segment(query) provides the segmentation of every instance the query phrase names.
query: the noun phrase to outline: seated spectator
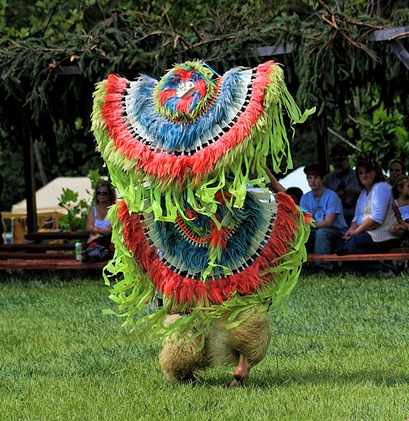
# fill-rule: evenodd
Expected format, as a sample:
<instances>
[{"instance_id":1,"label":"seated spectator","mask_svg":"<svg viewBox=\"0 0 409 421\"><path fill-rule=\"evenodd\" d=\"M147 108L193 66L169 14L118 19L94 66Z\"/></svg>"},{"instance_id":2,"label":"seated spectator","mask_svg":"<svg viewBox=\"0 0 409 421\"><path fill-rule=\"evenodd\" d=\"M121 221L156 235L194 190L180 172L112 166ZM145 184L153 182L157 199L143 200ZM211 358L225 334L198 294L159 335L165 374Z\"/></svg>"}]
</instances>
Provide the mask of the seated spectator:
<instances>
[{"instance_id":1,"label":"seated spectator","mask_svg":"<svg viewBox=\"0 0 409 421\"><path fill-rule=\"evenodd\" d=\"M388 180L391 185L393 185L398 177L402 175L406 175L406 172L405 165L402 161L395 159L394 159L390 162L389 167L389 180Z\"/></svg>"},{"instance_id":2,"label":"seated spectator","mask_svg":"<svg viewBox=\"0 0 409 421\"><path fill-rule=\"evenodd\" d=\"M380 252L398 246L400 242L397 236L390 233L389 229L396 221L392 206L392 188L387 182L380 166L375 160L369 157L363 156L357 159L356 168L356 172L362 189L356 207L355 214L350 227L344 236L345 242L344 247L336 251L338 254Z\"/></svg>"},{"instance_id":3,"label":"seated spectator","mask_svg":"<svg viewBox=\"0 0 409 421\"><path fill-rule=\"evenodd\" d=\"M409 237L409 177L405 175L400 175L396 180L392 188L392 192L395 200L392 204L393 209L397 220L397 224L394 224L390 227L389 232L399 237Z\"/></svg>"},{"instance_id":4,"label":"seated spectator","mask_svg":"<svg viewBox=\"0 0 409 421\"><path fill-rule=\"evenodd\" d=\"M3 221L1 213L2 206L1 197L3 190L4 183L2 175L0 173L0 244L3 244L3 238L4 228Z\"/></svg>"},{"instance_id":5,"label":"seated spectator","mask_svg":"<svg viewBox=\"0 0 409 421\"><path fill-rule=\"evenodd\" d=\"M111 240L111 234L112 228L111 224L106 218L109 207L115 203L116 195L114 190L108 181L102 180L97 183L95 193L95 204L90 210L86 225L86 229L90 234L87 244L82 256L84 261L108 260L112 256L113 248Z\"/></svg>"},{"instance_id":6,"label":"seated spectator","mask_svg":"<svg viewBox=\"0 0 409 421\"><path fill-rule=\"evenodd\" d=\"M296 205L300 205L300 201L303 194L303 192L300 188L296 187L290 187L286 189L285 193L291 196L294 201Z\"/></svg>"},{"instance_id":7,"label":"seated spectator","mask_svg":"<svg viewBox=\"0 0 409 421\"><path fill-rule=\"evenodd\" d=\"M350 167L348 158L349 154L346 148L342 145L336 145L331 149L330 158L334 171L326 175L324 182L324 187L335 191L341 199L343 208L343 213L348 226L349 226L354 215L356 203L361 190L354 170Z\"/></svg>"},{"instance_id":8,"label":"seated spectator","mask_svg":"<svg viewBox=\"0 0 409 421\"><path fill-rule=\"evenodd\" d=\"M311 251L315 254L331 254L342 242L342 238L348 228L343 215L342 205L341 200L335 192L324 187L323 181L324 177L324 173L318 164L311 164L304 168L311 191L306 193L301 197L300 206L304 209L312 214L313 221L313 226L307 245L307 250ZM332 271L333 267L332 262L317 262L316 265L320 271L325 272Z\"/></svg>"}]
</instances>

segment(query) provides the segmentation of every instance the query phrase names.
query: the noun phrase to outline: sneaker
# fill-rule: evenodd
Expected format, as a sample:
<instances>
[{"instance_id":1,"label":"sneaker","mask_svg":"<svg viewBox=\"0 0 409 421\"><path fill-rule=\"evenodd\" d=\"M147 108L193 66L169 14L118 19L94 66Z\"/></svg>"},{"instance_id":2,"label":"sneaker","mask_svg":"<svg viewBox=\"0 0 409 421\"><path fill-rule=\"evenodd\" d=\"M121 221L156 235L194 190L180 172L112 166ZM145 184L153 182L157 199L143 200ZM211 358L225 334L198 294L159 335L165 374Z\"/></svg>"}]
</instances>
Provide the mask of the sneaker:
<instances>
[{"instance_id":1,"label":"sneaker","mask_svg":"<svg viewBox=\"0 0 409 421\"><path fill-rule=\"evenodd\" d=\"M349 250L348 249L344 247L341 247L337 249L336 248L335 252L338 256L342 256L347 255L349 254Z\"/></svg>"}]
</instances>

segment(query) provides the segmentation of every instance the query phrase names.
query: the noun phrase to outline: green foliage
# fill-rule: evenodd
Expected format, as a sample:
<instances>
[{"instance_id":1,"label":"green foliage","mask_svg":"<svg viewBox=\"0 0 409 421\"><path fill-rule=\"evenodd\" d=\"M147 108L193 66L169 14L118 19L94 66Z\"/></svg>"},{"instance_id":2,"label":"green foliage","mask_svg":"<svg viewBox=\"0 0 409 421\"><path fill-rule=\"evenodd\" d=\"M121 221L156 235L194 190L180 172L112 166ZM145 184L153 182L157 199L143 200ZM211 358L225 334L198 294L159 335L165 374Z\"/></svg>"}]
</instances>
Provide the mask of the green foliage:
<instances>
[{"instance_id":1,"label":"green foliage","mask_svg":"<svg viewBox=\"0 0 409 421\"><path fill-rule=\"evenodd\" d=\"M90 207L90 205L86 200L82 199L78 201L78 194L70 189L63 188L63 192L59 198L59 206L64 208L68 213L59 217L59 224L63 231L85 231L86 223Z\"/></svg>"},{"instance_id":2,"label":"green foliage","mask_svg":"<svg viewBox=\"0 0 409 421\"><path fill-rule=\"evenodd\" d=\"M90 170L87 176L91 181L91 186L93 191L95 191L96 187L98 182L101 181L101 177L99 171L97 170Z\"/></svg>"},{"instance_id":3,"label":"green foliage","mask_svg":"<svg viewBox=\"0 0 409 421\"><path fill-rule=\"evenodd\" d=\"M401 159L408 165L409 163L409 136L408 132L404 127L404 123L405 117L396 109L389 112L382 106L373 112L373 116L370 120L364 116L357 118L358 123L362 134L362 139L357 142L357 146L364 152L375 152L379 161L384 169L387 170L389 162L394 158Z\"/></svg>"},{"instance_id":4,"label":"green foliage","mask_svg":"<svg viewBox=\"0 0 409 421\"><path fill-rule=\"evenodd\" d=\"M79 194L70 189L63 188L63 192L59 198L59 206L66 210L68 213L59 217L59 226L65 231L84 231L91 206L94 203L88 203L85 199L78 200ZM101 181L101 176L98 170L90 170L87 176L91 182L92 191L87 191L91 196L96 187L98 182Z\"/></svg>"},{"instance_id":5,"label":"green foliage","mask_svg":"<svg viewBox=\"0 0 409 421\"><path fill-rule=\"evenodd\" d=\"M237 65L252 66L271 57L284 64L287 84L301 108L317 107L317 119L323 116L333 127L339 113L342 134L348 131L347 115L357 116L349 107L357 89L363 89L371 99L378 98L387 110L396 109L403 115L409 115L409 72L384 42L368 42L369 33L377 29L407 25L409 14L408 1L386 2L302 0L264 2L259 0L243 2L182 0L175 6L169 1L93 0L74 0L65 2L54 0L0 0L0 56L2 71L0 78L0 130L4 144L14 152L28 135L42 143L47 176L84 174L91 168L102 167L102 162L95 152L90 131L90 116L94 84L110 73L117 73L133 80L140 72L159 77L176 63L192 59L204 59L220 74ZM269 57L257 57L257 47L291 45L293 53ZM402 127L409 130L407 118ZM66 74L73 69L77 74Z\"/></svg>"}]
</instances>

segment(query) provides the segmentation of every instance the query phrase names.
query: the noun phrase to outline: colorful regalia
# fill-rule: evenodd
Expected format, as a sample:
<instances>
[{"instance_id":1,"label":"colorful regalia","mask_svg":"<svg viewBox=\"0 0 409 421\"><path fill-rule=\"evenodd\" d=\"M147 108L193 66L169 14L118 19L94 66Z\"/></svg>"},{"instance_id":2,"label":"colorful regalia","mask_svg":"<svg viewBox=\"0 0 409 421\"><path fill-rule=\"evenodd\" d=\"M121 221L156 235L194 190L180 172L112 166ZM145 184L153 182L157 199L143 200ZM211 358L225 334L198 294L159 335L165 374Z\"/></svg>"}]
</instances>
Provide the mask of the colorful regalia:
<instances>
[{"instance_id":1,"label":"colorful regalia","mask_svg":"<svg viewBox=\"0 0 409 421\"><path fill-rule=\"evenodd\" d=\"M106 279L112 276L113 283L111 297L119 306L119 313L127 318L125 324L146 324L149 328L161 334L184 334L191 328L195 329L195 338L200 338L215 319L228 317L228 328L234 327L246 320L238 315L264 312L282 305L296 283L302 263L306 257L304 245L309 233L309 219L285 193L277 193L274 198L266 188L266 160L269 155L272 160L272 170L277 172L292 165L285 125L303 122L313 110L301 114L285 85L281 66L271 61L252 69L235 68L218 77L201 61L191 61L174 67L160 81L144 75L133 81L114 75L98 84L94 97L92 128L112 180L122 199L109 212L115 249L114 259L106 266ZM164 327L164 317L174 309L186 315L184 319ZM163 306L152 313L142 312L158 293L163 299ZM258 187L258 193L252 193L249 185Z\"/></svg>"}]
</instances>

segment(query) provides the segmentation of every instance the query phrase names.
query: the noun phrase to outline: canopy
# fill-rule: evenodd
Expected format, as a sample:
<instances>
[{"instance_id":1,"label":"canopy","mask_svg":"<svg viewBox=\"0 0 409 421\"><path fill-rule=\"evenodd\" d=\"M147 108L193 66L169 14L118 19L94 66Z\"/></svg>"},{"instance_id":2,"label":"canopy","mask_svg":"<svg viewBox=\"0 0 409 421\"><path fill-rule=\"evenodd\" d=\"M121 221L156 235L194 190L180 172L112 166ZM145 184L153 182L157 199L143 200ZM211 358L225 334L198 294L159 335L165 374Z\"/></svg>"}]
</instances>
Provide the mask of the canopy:
<instances>
[{"instance_id":1,"label":"canopy","mask_svg":"<svg viewBox=\"0 0 409 421\"><path fill-rule=\"evenodd\" d=\"M301 166L293 171L283 178L279 180L280 184L282 184L286 189L290 187L296 187L300 188L303 192L304 194L311 190L311 189L308 184L306 175L303 171L305 166Z\"/></svg>"},{"instance_id":2,"label":"canopy","mask_svg":"<svg viewBox=\"0 0 409 421\"><path fill-rule=\"evenodd\" d=\"M53 212L66 213L65 209L59 206L59 198L62 194L64 188L69 189L78 194L78 200L85 199L89 204L92 200L93 192L91 184L91 180L87 177L58 177L53 180L38 190L36 192L36 197L37 213ZM26 209L27 205L25 199L12 206L11 213L21 215L26 213Z\"/></svg>"}]
</instances>

